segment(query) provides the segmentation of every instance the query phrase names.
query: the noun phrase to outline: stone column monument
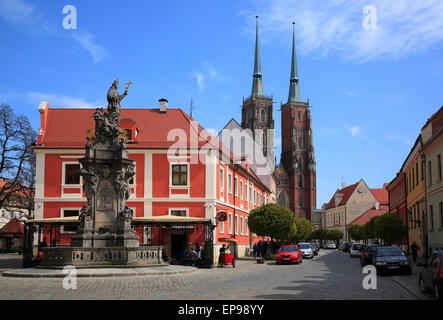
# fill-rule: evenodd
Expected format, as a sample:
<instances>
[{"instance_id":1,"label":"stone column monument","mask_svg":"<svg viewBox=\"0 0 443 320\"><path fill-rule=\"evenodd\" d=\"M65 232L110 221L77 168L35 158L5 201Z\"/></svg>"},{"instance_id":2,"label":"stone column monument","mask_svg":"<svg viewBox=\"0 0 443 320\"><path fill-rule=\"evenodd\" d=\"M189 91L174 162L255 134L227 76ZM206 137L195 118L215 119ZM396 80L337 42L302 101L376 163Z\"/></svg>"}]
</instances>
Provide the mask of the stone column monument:
<instances>
[{"instance_id":1,"label":"stone column monument","mask_svg":"<svg viewBox=\"0 0 443 320\"><path fill-rule=\"evenodd\" d=\"M127 265L142 266L163 264L162 255L162 246L139 247L139 239L131 226L134 211L128 207L126 202L130 195L129 181L134 175L134 161L129 159L124 136L121 131L120 124L121 101L127 94L131 81L127 82L125 91L122 96L117 91L119 83L117 78L107 93L108 107L106 111L102 108L98 108L93 115L95 122L95 138L88 137L87 140L85 157L79 160L82 166L80 173L84 180L83 188L87 202L80 211L80 225L78 231L72 238L70 248L45 248L42 265L46 266L71 265L87 267L92 266L104 266Z\"/></svg>"}]
</instances>

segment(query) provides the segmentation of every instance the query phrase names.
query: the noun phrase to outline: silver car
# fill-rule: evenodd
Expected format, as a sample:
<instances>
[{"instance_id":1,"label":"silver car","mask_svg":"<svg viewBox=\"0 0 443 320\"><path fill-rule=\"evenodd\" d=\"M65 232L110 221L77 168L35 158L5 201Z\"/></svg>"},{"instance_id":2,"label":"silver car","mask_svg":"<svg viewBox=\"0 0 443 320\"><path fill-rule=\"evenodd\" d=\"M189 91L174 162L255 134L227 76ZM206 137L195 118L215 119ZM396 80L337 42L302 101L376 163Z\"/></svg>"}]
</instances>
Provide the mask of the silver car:
<instances>
[{"instance_id":1,"label":"silver car","mask_svg":"<svg viewBox=\"0 0 443 320\"><path fill-rule=\"evenodd\" d=\"M351 258L352 257L360 257L362 255L364 247L364 244L362 243L353 243L350 248L349 250Z\"/></svg>"},{"instance_id":2,"label":"silver car","mask_svg":"<svg viewBox=\"0 0 443 320\"><path fill-rule=\"evenodd\" d=\"M311 258L311 260L314 256L314 252L310 244L311 243L303 242L302 243L298 243L297 245L301 251L302 253L302 257L305 258Z\"/></svg>"}]
</instances>

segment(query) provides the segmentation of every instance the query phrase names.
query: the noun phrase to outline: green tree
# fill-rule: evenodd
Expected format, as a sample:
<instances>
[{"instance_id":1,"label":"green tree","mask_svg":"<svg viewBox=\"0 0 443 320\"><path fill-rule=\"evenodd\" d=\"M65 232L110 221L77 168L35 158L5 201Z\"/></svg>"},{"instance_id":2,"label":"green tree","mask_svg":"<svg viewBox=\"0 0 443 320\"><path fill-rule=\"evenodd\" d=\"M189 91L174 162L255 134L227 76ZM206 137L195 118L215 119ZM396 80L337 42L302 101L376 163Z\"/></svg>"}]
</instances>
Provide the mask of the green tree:
<instances>
[{"instance_id":1,"label":"green tree","mask_svg":"<svg viewBox=\"0 0 443 320\"><path fill-rule=\"evenodd\" d=\"M251 211L248 218L248 226L251 231L259 236L268 236L274 239L283 240L288 239L289 234L294 233L294 215L292 211L283 206L275 204L266 204Z\"/></svg>"},{"instance_id":2,"label":"green tree","mask_svg":"<svg viewBox=\"0 0 443 320\"><path fill-rule=\"evenodd\" d=\"M304 240L309 240L311 236L312 232L312 225L310 221L304 218L300 217L295 217L294 219L295 231L291 236L291 240L295 241Z\"/></svg>"},{"instance_id":3,"label":"green tree","mask_svg":"<svg viewBox=\"0 0 443 320\"><path fill-rule=\"evenodd\" d=\"M355 224L357 225L352 225L348 230L349 235L351 239L356 240L365 240L364 235L364 227L363 225Z\"/></svg>"},{"instance_id":4,"label":"green tree","mask_svg":"<svg viewBox=\"0 0 443 320\"><path fill-rule=\"evenodd\" d=\"M407 227L403 224L403 220L398 214L387 213L378 217L374 224L376 238L377 237L381 239L390 244L395 243L399 243L406 236L407 232Z\"/></svg>"},{"instance_id":5,"label":"green tree","mask_svg":"<svg viewBox=\"0 0 443 320\"><path fill-rule=\"evenodd\" d=\"M375 223L378 217L373 217L375 218L371 218L364 226L363 232L366 240L371 239L373 239L377 237L375 231Z\"/></svg>"}]
</instances>

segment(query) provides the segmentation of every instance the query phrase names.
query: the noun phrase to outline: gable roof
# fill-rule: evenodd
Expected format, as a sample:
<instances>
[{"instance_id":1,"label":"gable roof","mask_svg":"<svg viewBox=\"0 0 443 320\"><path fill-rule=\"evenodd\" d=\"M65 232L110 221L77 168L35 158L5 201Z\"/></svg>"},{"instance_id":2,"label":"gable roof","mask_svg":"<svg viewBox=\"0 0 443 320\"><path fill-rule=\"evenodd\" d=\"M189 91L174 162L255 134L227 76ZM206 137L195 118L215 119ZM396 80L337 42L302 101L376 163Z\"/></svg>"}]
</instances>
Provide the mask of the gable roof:
<instances>
[{"instance_id":1,"label":"gable roof","mask_svg":"<svg viewBox=\"0 0 443 320\"><path fill-rule=\"evenodd\" d=\"M379 207L379 211L374 207L370 209L357 218L348 224L350 225L354 225L356 224L363 225L369 221L372 218L388 213L389 209L389 207L384 205Z\"/></svg>"},{"instance_id":2,"label":"gable roof","mask_svg":"<svg viewBox=\"0 0 443 320\"><path fill-rule=\"evenodd\" d=\"M334 208L336 206L340 206L345 205L349 199L359 183L360 182L358 182L354 184L344 188L337 190L332 197L329 203L327 204L326 209ZM335 202L335 195L338 193L342 195L342 200L336 205Z\"/></svg>"},{"instance_id":3,"label":"gable roof","mask_svg":"<svg viewBox=\"0 0 443 320\"><path fill-rule=\"evenodd\" d=\"M381 188L383 189L370 189L370 190L375 197L381 206L382 205L388 205L389 203L389 193L387 189L385 188ZM385 183L384 185L386 185Z\"/></svg>"},{"instance_id":4,"label":"gable roof","mask_svg":"<svg viewBox=\"0 0 443 320\"><path fill-rule=\"evenodd\" d=\"M0 236L11 235L23 234L24 232L24 226L17 218L13 218L4 226L0 229Z\"/></svg>"}]
</instances>

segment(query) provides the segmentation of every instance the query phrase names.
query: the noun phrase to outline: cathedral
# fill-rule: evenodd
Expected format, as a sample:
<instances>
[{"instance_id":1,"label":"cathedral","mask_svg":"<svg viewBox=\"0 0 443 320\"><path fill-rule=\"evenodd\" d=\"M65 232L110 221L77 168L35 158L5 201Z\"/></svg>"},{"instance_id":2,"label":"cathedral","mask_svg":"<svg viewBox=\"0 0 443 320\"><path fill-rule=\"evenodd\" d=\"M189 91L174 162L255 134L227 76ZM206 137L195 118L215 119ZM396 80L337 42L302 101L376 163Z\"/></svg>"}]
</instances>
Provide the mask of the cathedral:
<instances>
[{"instance_id":1,"label":"cathedral","mask_svg":"<svg viewBox=\"0 0 443 320\"><path fill-rule=\"evenodd\" d=\"M316 165L314 153L312 126L309 101L305 102L301 99L297 66L295 39L295 23L293 23L293 35L289 95L286 103L281 105L280 111L281 115L281 138L282 144L281 148L280 163L276 166L273 102L273 97L264 94L260 57L258 23L257 19L253 78L251 95L243 100L241 125L233 119L229 122L218 136L221 141L232 148L236 144L232 142L232 132L230 144L226 137L233 130L239 130L249 133L244 135L252 140L254 145L259 145L261 148L255 148L253 153L243 150L232 152L241 158L247 156L251 159L257 160L266 159L266 167L273 170L260 172L260 166L251 161L251 166L257 174L275 193L277 203L285 206L294 212L296 216L303 217L311 220L312 210L316 208Z\"/></svg>"}]
</instances>

